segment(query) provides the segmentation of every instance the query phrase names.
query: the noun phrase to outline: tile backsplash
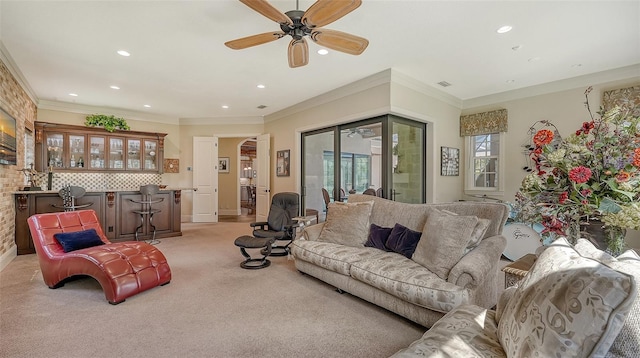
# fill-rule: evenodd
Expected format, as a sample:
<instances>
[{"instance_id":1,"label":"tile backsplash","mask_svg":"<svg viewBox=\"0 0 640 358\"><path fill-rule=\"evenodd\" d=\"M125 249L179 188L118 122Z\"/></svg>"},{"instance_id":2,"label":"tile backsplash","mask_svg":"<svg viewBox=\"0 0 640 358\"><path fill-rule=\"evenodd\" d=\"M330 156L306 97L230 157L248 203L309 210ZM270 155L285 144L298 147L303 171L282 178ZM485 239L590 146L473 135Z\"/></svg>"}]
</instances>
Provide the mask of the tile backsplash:
<instances>
[{"instance_id":1,"label":"tile backsplash","mask_svg":"<svg viewBox=\"0 0 640 358\"><path fill-rule=\"evenodd\" d=\"M52 186L51 190L58 190L67 184L75 186L79 186L89 190L118 189L138 189L141 185L152 184L161 185L161 174L129 173L83 173L53 172ZM43 173L40 177L39 185L43 190L47 190L47 174Z\"/></svg>"}]
</instances>

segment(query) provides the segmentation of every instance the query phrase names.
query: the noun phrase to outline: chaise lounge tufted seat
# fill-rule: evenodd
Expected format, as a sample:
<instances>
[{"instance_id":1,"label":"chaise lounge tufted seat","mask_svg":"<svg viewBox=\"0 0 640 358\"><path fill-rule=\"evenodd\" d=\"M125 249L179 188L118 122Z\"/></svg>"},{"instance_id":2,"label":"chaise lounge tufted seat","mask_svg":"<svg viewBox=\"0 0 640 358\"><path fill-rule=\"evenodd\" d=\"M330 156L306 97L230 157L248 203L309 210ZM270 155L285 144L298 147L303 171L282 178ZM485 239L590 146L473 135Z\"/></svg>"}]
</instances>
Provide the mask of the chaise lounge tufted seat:
<instances>
[{"instance_id":1,"label":"chaise lounge tufted seat","mask_svg":"<svg viewBox=\"0 0 640 358\"><path fill-rule=\"evenodd\" d=\"M107 239L93 210L69 211L34 215L29 218L28 222L45 284L52 289L62 287L69 277L85 275L92 277L99 282L109 303L117 304L134 295L157 286L169 284L171 277L171 270L163 253L153 246L144 242L130 242L112 243ZM54 236L55 234L80 232L94 229L102 243L98 242L97 245L67 252Z\"/></svg>"}]
</instances>

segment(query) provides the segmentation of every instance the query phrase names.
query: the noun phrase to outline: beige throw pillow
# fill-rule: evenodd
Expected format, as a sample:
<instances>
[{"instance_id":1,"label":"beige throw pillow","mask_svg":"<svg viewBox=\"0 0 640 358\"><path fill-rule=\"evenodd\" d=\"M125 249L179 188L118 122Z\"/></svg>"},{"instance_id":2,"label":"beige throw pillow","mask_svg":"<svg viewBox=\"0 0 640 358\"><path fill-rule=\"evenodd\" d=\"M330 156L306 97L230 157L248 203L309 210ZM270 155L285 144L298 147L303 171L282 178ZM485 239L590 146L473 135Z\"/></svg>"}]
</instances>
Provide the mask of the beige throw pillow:
<instances>
[{"instance_id":1,"label":"beige throw pillow","mask_svg":"<svg viewBox=\"0 0 640 358\"><path fill-rule=\"evenodd\" d=\"M326 221L318 238L317 241L327 242L356 247L363 246L368 237L369 231L369 220L373 204L373 200L368 202L351 203L335 202L330 203L328 207Z\"/></svg>"},{"instance_id":2,"label":"beige throw pillow","mask_svg":"<svg viewBox=\"0 0 640 358\"><path fill-rule=\"evenodd\" d=\"M594 259L583 257L563 238L557 240L541 253L535 264L516 289L514 295L507 303L498 326L498 337L508 357L603 357L610 347L621 328L625 317L633 305L637 290L635 281L631 276L612 269Z\"/></svg>"},{"instance_id":3,"label":"beige throw pillow","mask_svg":"<svg viewBox=\"0 0 640 358\"><path fill-rule=\"evenodd\" d=\"M480 244L481 241L484 237L489 226L491 223L490 219L478 218L477 224L475 226L472 232L470 240L465 249L464 254L466 254L471 251ZM454 212L447 210L440 210L440 212L444 214L457 216L458 214Z\"/></svg>"},{"instance_id":4,"label":"beige throw pillow","mask_svg":"<svg viewBox=\"0 0 640 358\"><path fill-rule=\"evenodd\" d=\"M606 357L624 358L640 357L640 325L640 289L630 311L627 315L622 328L616 337ZM575 250L581 255L585 257L593 258L618 271L633 275L637 284L640 279L640 258L635 251L629 250L616 257L610 255L595 247L592 243L585 239L579 239L575 246Z\"/></svg>"},{"instance_id":5,"label":"beige throw pillow","mask_svg":"<svg viewBox=\"0 0 640 358\"><path fill-rule=\"evenodd\" d=\"M442 279L446 280L450 271L460 259L464 256L466 247L469 243L472 233L478 221L477 216L465 216L444 214L438 211L433 211L429 216L422 231L422 235L413 255L412 260L425 267Z\"/></svg>"}]
</instances>

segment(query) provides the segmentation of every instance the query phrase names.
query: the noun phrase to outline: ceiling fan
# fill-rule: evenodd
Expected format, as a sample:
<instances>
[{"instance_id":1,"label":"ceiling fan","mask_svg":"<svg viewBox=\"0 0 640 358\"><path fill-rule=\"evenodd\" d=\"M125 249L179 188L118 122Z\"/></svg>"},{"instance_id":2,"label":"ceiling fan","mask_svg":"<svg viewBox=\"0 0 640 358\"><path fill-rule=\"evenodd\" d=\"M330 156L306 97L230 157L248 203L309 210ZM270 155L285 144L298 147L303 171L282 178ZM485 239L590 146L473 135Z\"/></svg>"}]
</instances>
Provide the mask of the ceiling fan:
<instances>
[{"instance_id":1,"label":"ceiling fan","mask_svg":"<svg viewBox=\"0 0 640 358\"><path fill-rule=\"evenodd\" d=\"M246 37L226 42L226 46L232 49L242 49L274 41L288 35L292 37L288 50L288 56L289 66L293 68L308 65L309 55L308 45L304 37L307 36L320 45L331 49L354 55L359 55L365 50L369 43L367 39L339 31L320 28L339 19L357 8L361 5L362 0L317 0L307 11L293 10L283 13L264 0L239 0L244 4L266 17L280 24L281 31L273 31Z\"/></svg>"}]
</instances>

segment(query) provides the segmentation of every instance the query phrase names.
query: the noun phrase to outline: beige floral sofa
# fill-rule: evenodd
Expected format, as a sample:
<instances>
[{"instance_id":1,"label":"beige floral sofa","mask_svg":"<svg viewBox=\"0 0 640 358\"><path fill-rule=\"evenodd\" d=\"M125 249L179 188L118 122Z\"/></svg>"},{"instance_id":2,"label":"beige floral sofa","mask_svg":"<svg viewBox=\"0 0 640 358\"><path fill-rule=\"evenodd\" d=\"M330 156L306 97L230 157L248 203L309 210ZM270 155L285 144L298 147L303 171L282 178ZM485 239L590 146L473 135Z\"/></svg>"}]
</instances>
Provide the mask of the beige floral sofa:
<instances>
[{"instance_id":1,"label":"beige floral sofa","mask_svg":"<svg viewBox=\"0 0 640 358\"><path fill-rule=\"evenodd\" d=\"M610 357L640 357L640 301L636 284L640 277L640 255L630 250L615 258L597 249L587 240L581 238L573 248L565 239L561 238L552 243L540 256L525 278L515 287L511 287L503 293L495 311L474 305L465 305L457 307L437 322L419 339L406 348L396 353L393 357Z\"/></svg>"},{"instance_id":2,"label":"beige floral sofa","mask_svg":"<svg viewBox=\"0 0 640 358\"><path fill-rule=\"evenodd\" d=\"M347 203L330 203L325 222L307 227L290 246L297 270L324 281L337 288L394 312L426 327L430 327L449 311L461 305L472 304L487 308L494 306L497 301L498 273L499 259L506 245L506 239L500 234L509 214L507 206L499 203L477 202L461 202L437 204L405 204L367 195L351 194ZM371 243L372 223L381 228L391 230L393 237L406 241L414 240L415 250L410 252L402 251L392 251L364 245ZM405 227L400 236L395 234L397 227Z\"/></svg>"}]
</instances>

